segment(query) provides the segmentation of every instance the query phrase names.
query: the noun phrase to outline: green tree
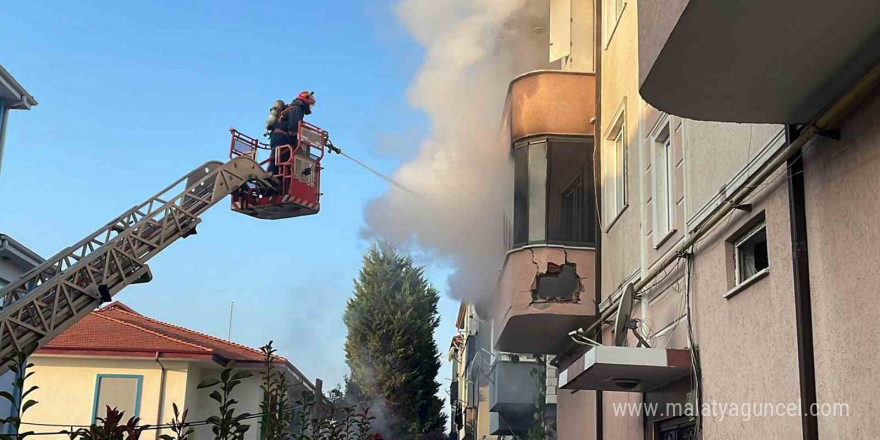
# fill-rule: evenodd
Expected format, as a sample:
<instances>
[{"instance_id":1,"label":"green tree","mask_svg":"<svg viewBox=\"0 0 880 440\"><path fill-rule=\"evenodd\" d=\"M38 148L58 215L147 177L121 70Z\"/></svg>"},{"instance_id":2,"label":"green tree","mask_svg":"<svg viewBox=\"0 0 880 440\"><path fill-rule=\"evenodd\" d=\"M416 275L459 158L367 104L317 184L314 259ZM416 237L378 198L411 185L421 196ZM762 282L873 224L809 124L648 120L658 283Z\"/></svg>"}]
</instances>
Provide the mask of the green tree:
<instances>
[{"instance_id":1,"label":"green tree","mask_svg":"<svg viewBox=\"0 0 880 440\"><path fill-rule=\"evenodd\" d=\"M390 414L389 421L377 414L380 430L390 438L423 439L443 438L446 418L442 411L442 400L437 397L440 385L436 380L440 365L439 352L432 334L439 324L438 304L439 292L426 280L423 268L414 265L412 258L400 254L387 243L373 244L363 257L363 266L354 285L354 296L348 301L344 319L348 332L345 348L347 362L351 371L349 391L356 390L359 400L370 404L381 414L383 404ZM383 423L389 432L381 429Z\"/></svg>"}]
</instances>

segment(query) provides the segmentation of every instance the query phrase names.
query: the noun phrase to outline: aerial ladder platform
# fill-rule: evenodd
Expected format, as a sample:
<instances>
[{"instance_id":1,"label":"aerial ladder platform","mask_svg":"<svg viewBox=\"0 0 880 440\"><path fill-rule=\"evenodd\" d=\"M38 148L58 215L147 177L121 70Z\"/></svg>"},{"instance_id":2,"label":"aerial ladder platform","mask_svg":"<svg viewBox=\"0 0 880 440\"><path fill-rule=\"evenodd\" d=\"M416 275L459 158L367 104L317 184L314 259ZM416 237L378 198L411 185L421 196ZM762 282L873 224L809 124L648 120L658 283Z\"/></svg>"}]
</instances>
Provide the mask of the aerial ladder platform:
<instances>
[{"instance_id":1,"label":"aerial ladder platform","mask_svg":"<svg viewBox=\"0 0 880 440\"><path fill-rule=\"evenodd\" d=\"M202 214L227 196L232 194L232 210L261 219L277 219L314 214L319 211L321 159L326 149L340 151L329 143L327 132L304 122L300 125L297 145L279 146L274 158L258 161L258 151L270 147L233 129L229 162L209 161L191 171L140 204L126 211L73 245L66 248L0 291L0 360L35 343L39 348L129 285L149 282L153 277L147 262L177 240L195 234ZM275 160L279 172L271 176L263 168L271 160Z\"/></svg>"}]
</instances>

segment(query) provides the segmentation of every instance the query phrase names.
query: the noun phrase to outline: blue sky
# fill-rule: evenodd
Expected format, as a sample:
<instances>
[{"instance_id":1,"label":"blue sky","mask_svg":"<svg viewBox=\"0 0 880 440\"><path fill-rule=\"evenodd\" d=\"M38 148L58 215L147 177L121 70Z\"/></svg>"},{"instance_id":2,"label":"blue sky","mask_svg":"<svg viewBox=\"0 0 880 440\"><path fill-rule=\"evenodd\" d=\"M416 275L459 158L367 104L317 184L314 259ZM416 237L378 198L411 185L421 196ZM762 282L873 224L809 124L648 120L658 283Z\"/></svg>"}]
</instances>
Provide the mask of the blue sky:
<instances>
[{"instance_id":1,"label":"blue sky","mask_svg":"<svg viewBox=\"0 0 880 440\"><path fill-rule=\"evenodd\" d=\"M207 160L226 159L230 125L256 136L273 100L290 100L302 89L316 90L318 105L309 120L327 129L338 146L388 174L414 153L429 124L426 116L408 106L405 91L421 62L423 53L394 19L391 2L377 0L300 2L287 0L238 3L211 1L167 2L152 1L6 2L0 36L4 53L0 62L40 103L31 110L11 113L0 181L0 229L46 257L71 244ZM341 317L368 242L361 237L364 204L387 190L387 183L336 155L324 161L322 212L315 216L271 222L232 213L224 203L205 214L197 235L177 243L150 262L155 278L150 284L130 287L116 297L143 314L225 338L230 302L234 300L233 341L256 347L270 339L311 378L320 377L333 386L347 371L342 350L346 331ZM445 357L458 305L445 296L448 267L428 266L431 281L444 293L437 342ZM448 386L449 371L445 364L438 379Z\"/></svg>"}]
</instances>

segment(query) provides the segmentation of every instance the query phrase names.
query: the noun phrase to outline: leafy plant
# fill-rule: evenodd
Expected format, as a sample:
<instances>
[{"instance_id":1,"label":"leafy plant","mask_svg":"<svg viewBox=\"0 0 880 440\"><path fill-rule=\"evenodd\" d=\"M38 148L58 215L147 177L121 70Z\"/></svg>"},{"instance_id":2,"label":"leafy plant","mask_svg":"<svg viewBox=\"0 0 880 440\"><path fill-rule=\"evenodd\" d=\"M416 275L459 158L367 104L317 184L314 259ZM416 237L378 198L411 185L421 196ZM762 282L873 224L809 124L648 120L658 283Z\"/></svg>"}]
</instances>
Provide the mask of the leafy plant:
<instances>
[{"instance_id":1,"label":"leafy plant","mask_svg":"<svg viewBox=\"0 0 880 440\"><path fill-rule=\"evenodd\" d=\"M138 440L142 432L150 427L148 425L138 426L140 419L137 417L131 417L125 424L120 424L124 416L124 411L120 411L116 408L111 408L106 405L106 413L105 417L96 419L100 423L94 423L88 428L81 428L75 431L62 431L72 440Z\"/></svg>"},{"instance_id":2,"label":"leafy plant","mask_svg":"<svg viewBox=\"0 0 880 440\"><path fill-rule=\"evenodd\" d=\"M160 440L187 440L194 433L194 429L190 427L186 420L188 413L188 409L185 409L181 414L175 402L172 404L174 415L173 419L170 422L170 428L174 434L174 436L165 434L159 436Z\"/></svg>"},{"instance_id":3,"label":"leafy plant","mask_svg":"<svg viewBox=\"0 0 880 440\"><path fill-rule=\"evenodd\" d=\"M234 370L234 361L230 361L221 373L220 378L210 378L204 379L197 385L198 389L218 388L210 392L209 397L219 403L219 414L210 417L205 421L211 425L215 440L242 440L250 426L241 422L250 417L250 413L235 414L235 407L238 401L232 398L231 395L236 386L240 384L242 380L254 376L251 372L244 370Z\"/></svg>"},{"instance_id":4,"label":"leafy plant","mask_svg":"<svg viewBox=\"0 0 880 440\"><path fill-rule=\"evenodd\" d=\"M537 356L537 365L530 373L533 378L535 378L538 392L535 402L534 421L528 430L527 437L528 440L544 440L549 438L553 438L555 431L555 423L547 421L546 386L547 373L546 372L546 360L544 356Z\"/></svg>"},{"instance_id":5,"label":"leafy plant","mask_svg":"<svg viewBox=\"0 0 880 440\"><path fill-rule=\"evenodd\" d=\"M261 422L262 439L271 440L288 440L291 414L289 407L288 384L286 376L276 368L276 364L280 358L274 353L278 351L272 347L273 340L266 345L260 348L264 356L264 362L265 370L261 387L264 397L260 407L263 416Z\"/></svg>"},{"instance_id":6,"label":"leafy plant","mask_svg":"<svg viewBox=\"0 0 880 440\"><path fill-rule=\"evenodd\" d=\"M329 410L325 413L322 404L318 404L313 393L304 392L302 400L297 401L294 412L294 417L297 422L298 434L294 436L294 440L381 440L382 436L377 433L370 434L371 428L371 421L376 419L369 415L369 407L358 410L353 406L343 404L330 406Z\"/></svg>"},{"instance_id":7,"label":"leafy plant","mask_svg":"<svg viewBox=\"0 0 880 440\"><path fill-rule=\"evenodd\" d=\"M27 410L39 402L26 398L40 387L33 386L22 392L20 396L16 396L7 391L0 391L0 397L9 401L11 408L17 409L8 417L4 418L0 418L0 427L12 426L14 432L19 434L0 434L0 439L5 440L22 439L30 435L34 434L33 431L18 433L21 425L21 419ZM25 381L35 373L26 370L34 365L28 362L28 358L38 347L38 342L33 342L1 361L2 366L8 366L9 370L13 372L14 376L13 385L13 390L25 390Z\"/></svg>"}]
</instances>

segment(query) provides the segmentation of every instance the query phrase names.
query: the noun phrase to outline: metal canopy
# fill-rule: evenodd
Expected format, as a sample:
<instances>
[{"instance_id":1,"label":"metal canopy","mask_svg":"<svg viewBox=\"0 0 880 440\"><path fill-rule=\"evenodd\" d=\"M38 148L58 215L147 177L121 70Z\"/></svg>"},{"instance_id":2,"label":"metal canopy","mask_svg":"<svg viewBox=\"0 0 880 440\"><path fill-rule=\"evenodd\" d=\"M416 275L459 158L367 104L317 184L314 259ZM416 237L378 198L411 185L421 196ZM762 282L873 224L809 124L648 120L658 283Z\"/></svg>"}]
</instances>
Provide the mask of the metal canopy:
<instances>
[{"instance_id":1,"label":"metal canopy","mask_svg":"<svg viewBox=\"0 0 880 440\"><path fill-rule=\"evenodd\" d=\"M614 391L647 392L686 377L691 373L691 350L628 347L598 346L591 349L560 373L560 388L572 390L591 390Z\"/></svg>"}]
</instances>

